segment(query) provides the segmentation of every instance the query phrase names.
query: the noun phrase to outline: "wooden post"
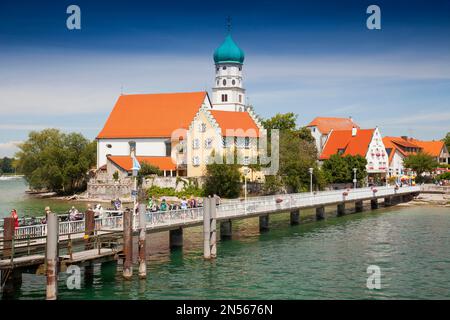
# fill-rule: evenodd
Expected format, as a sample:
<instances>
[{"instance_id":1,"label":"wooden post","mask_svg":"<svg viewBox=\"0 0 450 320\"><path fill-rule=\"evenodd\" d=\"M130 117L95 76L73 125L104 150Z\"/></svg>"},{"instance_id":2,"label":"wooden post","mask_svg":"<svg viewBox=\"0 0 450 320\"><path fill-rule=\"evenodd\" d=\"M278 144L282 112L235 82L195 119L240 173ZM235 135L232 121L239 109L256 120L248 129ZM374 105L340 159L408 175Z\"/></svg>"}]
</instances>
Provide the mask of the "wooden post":
<instances>
[{"instance_id":1,"label":"wooden post","mask_svg":"<svg viewBox=\"0 0 450 320\"><path fill-rule=\"evenodd\" d=\"M378 200L376 197L375 199L371 199L371 208L372 210L377 209L378 209Z\"/></svg>"},{"instance_id":2,"label":"wooden post","mask_svg":"<svg viewBox=\"0 0 450 320\"><path fill-rule=\"evenodd\" d=\"M317 207L316 210L316 220L321 220L325 219L325 210L324 206L320 206L322 207Z\"/></svg>"},{"instance_id":3,"label":"wooden post","mask_svg":"<svg viewBox=\"0 0 450 320\"><path fill-rule=\"evenodd\" d=\"M95 228L95 214L93 210L89 207L85 213L85 250L89 250L94 248L94 240L96 239L93 239Z\"/></svg>"},{"instance_id":4,"label":"wooden post","mask_svg":"<svg viewBox=\"0 0 450 320\"><path fill-rule=\"evenodd\" d=\"M204 244L204 257L205 259L209 259L211 258L210 237L210 208L211 204L210 199L209 197L203 199L203 222Z\"/></svg>"},{"instance_id":5,"label":"wooden post","mask_svg":"<svg viewBox=\"0 0 450 320\"><path fill-rule=\"evenodd\" d=\"M345 215L345 203L341 203L337 205L337 214L338 216L342 216Z\"/></svg>"},{"instance_id":6,"label":"wooden post","mask_svg":"<svg viewBox=\"0 0 450 320\"><path fill-rule=\"evenodd\" d=\"M170 249L172 249L181 248L183 245L183 229L184 228L180 227L176 229L174 229L169 231L169 245Z\"/></svg>"},{"instance_id":7,"label":"wooden post","mask_svg":"<svg viewBox=\"0 0 450 320\"><path fill-rule=\"evenodd\" d=\"M265 215L259 216L259 228L260 232L267 231L269 230L269 215L267 214Z\"/></svg>"},{"instance_id":8,"label":"wooden post","mask_svg":"<svg viewBox=\"0 0 450 320\"><path fill-rule=\"evenodd\" d=\"M363 210L363 201L356 201L355 204L355 211L358 212L362 212Z\"/></svg>"},{"instance_id":9,"label":"wooden post","mask_svg":"<svg viewBox=\"0 0 450 320\"><path fill-rule=\"evenodd\" d=\"M15 223L14 218L10 217L5 217L4 220L4 224L3 229L4 227L3 236L4 240L3 245L3 257L6 259L11 259L12 257L13 249L12 251L13 242L13 238L15 234Z\"/></svg>"},{"instance_id":10,"label":"wooden post","mask_svg":"<svg viewBox=\"0 0 450 320\"><path fill-rule=\"evenodd\" d=\"M49 212L47 215L47 229L46 252L46 274L47 278L46 295L46 300L57 300L57 291L58 259L58 243L59 223L57 215L55 213Z\"/></svg>"},{"instance_id":11,"label":"wooden post","mask_svg":"<svg viewBox=\"0 0 450 320\"><path fill-rule=\"evenodd\" d=\"M232 221L230 220L220 221L220 234L221 240L231 239L232 237Z\"/></svg>"},{"instance_id":12,"label":"wooden post","mask_svg":"<svg viewBox=\"0 0 450 320\"><path fill-rule=\"evenodd\" d=\"M298 225L299 223L300 216L300 212L299 210L295 210L295 211L290 212L290 224L293 225Z\"/></svg>"},{"instance_id":13,"label":"wooden post","mask_svg":"<svg viewBox=\"0 0 450 320\"><path fill-rule=\"evenodd\" d=\"M132 211L126 210L123 214L123 251L124 255L123 272L123 277L128 280L132 278L133 270L132 262L133 254L133 238L132 221L133 217L132 215Z\"/></svg>"},{"instance_id":14,"label":"wooden post","mask_svg":"<svg viewBox=\"0 0 450 320\"><path fill-rule=\"evenodd\" d=\"M144 204L140 204L139 207L139 240L138 244L139 256L139 278L144 280L147 276L146 253L146 205Z\"/></svg>"},{"instance_id":15,"label":"wooden post","mask_svg":"<svg viewBox=\"0 0 450 320\"><path fill-rule=\"evenodd\" d=\"M211 203L210 206L210 231L211 233L210 238L211 252L210 250L211 256L211 258L216 258L217 254L217 237L216 228L217 208L217 198L213 197L209 199Z\"/></svg>"},{"instance_id":16,"label":"wooden post","mask_svg":"<svg viewBox=\"0 0 450 320\"><path fill-rule=\"evenodd\" d=\"M385 197L384 200L384 206L387 207L392 205L392 198L390 197Z\"/></svg>"}]
</instances>

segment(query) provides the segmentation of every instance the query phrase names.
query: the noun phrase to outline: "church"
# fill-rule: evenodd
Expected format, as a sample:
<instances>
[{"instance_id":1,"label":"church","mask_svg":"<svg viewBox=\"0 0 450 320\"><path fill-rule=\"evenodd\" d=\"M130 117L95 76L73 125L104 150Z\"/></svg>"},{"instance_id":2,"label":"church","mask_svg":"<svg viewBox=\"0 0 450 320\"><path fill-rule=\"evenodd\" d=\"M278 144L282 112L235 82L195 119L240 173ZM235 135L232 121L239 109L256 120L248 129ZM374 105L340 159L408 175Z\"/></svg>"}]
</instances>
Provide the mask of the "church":
<instances>
[{"instance_id":1,"label":"church","mask_svg":"<svg viewBox=\"0 0 450 320\"><path fill-rule=\"evenodd\" d=\"M97 137L97 169L110 179L115 175L124 178L131 174L132 156L136 157L140 163L145 162L159 168L165 177L200 177L205 175L207 163L214 157L218 158L231 152L236 153L244 165L256 163L258 148L258 139L263 128L255 113L246 104L243 76L244 53L228 33L224 41L214 52L215 78L211 94L205 91L172 93L140 94L124 94L120 95L106 122ZM248 170L244 172L250 180L259 180L263 177Z\"/></svg>"}]
</instances>

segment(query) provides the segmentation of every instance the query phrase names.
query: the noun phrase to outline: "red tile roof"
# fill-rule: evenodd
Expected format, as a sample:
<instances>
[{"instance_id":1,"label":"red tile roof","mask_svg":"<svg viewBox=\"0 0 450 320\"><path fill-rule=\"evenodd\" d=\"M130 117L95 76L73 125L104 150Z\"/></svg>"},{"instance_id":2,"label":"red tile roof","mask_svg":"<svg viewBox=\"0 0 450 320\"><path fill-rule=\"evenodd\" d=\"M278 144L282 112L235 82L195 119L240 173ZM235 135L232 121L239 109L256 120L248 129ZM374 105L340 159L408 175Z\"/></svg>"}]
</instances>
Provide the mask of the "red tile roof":
<instances>
[{"instance_id":1,"label":"red tile roof","mask_svg":"<svg viewBox=\"0 0 450 320\"><path fill-rule=\"evenodd\" d=\"M439 157L442 151L445 147L445 145L443 141L423 141L411 138L408 138L408 141L413 143L417 145L422 148L424 153L428 153L434 157Z\"/></svg>"},{"instance_id":2,"label":"red tile roof","mask_svg":"<svg viewBox=\"0 0 450 320\"><path fill-rule=\"evenodd\" d=\"M204 101L207 94L206 92L190 92L188 93L137 94L129 95L123 95L119 97L101 132L98 134L97 138L139 138L162 137L170 137L173 131L180 128L187 129Z\"/></svg>"},{"instance_id":3,"label":"red tile roof","mask_svg":"<svg viewBox=\"0 0 450 320\"><path fill-rule=\"evenodd\" d=\"M323 150L321 155L319 159L322 160L328 159L332 154L337 154L339 150L343 150L342 156L349 155L360 155L364 157L366 156L370 142L371 142L373 135L375 129L358 129L356 135L352 137L352 130L333 130L330 134L326 142Z\"/></svg>"},{"instance_id":4,"label":"red tile roof","mask_svg":"<svg viewBox=\"0 0 450 320\"><path fill-rule=\"evenodd\" d=\"M309 127L316 126L322 134L328 134L332 130L349 130L355 127L359 129L359 126L350 118L323 117L317 117L311 121L307 126Z\"/></svg>"},{"instance_id":5,"label":"red tile roof","mask_svg":"<svg viewBox=\"0 0 450 320\"><path fill-rule=\"evenodd\" d=\"M399 146L406 148L414 148L421 149L421 147L411 142L406 140L401 137L383 137L383 145L384 143L386 149L392 149L390 153L389 154L389 162L390 164L392 160L395 153L395 151L399 151L402 155L406 157L407 156L414 153L415 152L410 152L402 150Z\"/></svg>"},{"instance_id":6,"label":"red tile roof","mask_svg":"<svg viewBox=\"0 0 450 320\"><path fill-rule=\"evenodd\" d=\"M252 137L258 137L260 133L257 125L248 112L221 111L217 110L211 110L209 111L215 119L219 125L222 131L222 136Z\"/></svg>"},{"instance_id":7,"label":"red tile roof","mask_svg":"<svg viewBox=\"0 0 450 320\"><path fill-rule=\"evenodd\" d=\"M176 166L173 162L171 157L156 157L136 156L139 163L145 162L149 164L157 167L161 170L175 170ZM132 167L132 158L129 156L108 156L107 158L118 166L127 171L131 171Z\"/></svg>"}]
</instances>

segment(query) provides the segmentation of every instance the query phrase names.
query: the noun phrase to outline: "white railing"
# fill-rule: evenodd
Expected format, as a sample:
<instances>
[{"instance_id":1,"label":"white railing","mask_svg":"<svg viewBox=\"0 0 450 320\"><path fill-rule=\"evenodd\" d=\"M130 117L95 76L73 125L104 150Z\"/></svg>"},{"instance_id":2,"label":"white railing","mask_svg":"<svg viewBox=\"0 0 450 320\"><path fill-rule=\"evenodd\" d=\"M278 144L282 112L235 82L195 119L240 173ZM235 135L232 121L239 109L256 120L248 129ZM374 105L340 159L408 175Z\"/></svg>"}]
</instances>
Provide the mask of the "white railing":
<instances>
[{"instance_id":1,"label":"white railing","mask_svg":"<svg viewBox=\"0 0 450 320\"><path fill-rule=\"evenodd\" d=\"M269 212L279 211L324 205L336 203L343 201L354 201L376 197L399 195L406 193L419 192L420 186L396 188L392 186L384 187L326 191L322 192L310 193L285 194L279 195L256 197L249 197L246 202L241 199L236 199L224 202L217 207L217 218L225 218L240 215L250 215ZM203 207L180 210L158 211L156 212L146 211L146 225L148 229L173 225L192 224L203 220ZM122 211L108 211L106 210L101 213L100 218L95 219L95 230L115 230L120 231L123 226L123 220ZM36 225L18 227L15 232L17 238L22 239L47 236L47 224L36 224ZM59 235L65 235L84 232L85 228L85 220L79 220L77 221L68 221L60 222L59 227ZM133 227L135 231L139 228L138 216L133 216ZM0 228L1 236L4 231Z\"/></svg>"}]
</instances>

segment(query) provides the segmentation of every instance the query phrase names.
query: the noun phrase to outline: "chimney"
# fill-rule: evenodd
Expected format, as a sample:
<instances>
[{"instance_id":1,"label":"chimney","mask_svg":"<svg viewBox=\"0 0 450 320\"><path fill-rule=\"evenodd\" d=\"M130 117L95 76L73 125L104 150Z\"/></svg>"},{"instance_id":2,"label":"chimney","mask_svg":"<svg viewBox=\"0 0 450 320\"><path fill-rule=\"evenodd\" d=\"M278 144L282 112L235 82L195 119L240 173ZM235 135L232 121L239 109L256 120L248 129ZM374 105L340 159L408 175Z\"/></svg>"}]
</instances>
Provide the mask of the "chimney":
<instances>
[{"instance_id":1,"label":"chimney","mask_svg":"<svg viewBox=\"0 0 450 320\"><path fill-rule=\"evenodd\" d=\"M353 137L356 136L357 132L357 128L354 126L352 128L352 135Z\"/></svg>"}]
</instances>

